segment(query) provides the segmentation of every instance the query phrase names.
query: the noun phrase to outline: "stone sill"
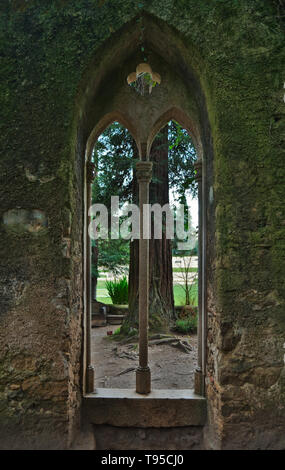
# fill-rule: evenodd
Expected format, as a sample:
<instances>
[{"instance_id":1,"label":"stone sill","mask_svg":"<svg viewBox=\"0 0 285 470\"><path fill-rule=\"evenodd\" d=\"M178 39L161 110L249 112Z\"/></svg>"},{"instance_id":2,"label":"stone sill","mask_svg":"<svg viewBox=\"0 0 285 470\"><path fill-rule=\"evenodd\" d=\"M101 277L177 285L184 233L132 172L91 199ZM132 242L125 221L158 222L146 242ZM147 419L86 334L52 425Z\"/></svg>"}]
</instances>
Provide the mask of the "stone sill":
<instances>
[{"instance_id":1,"label":"stone sill","mask_svg":"<svg viewBox=\"0 0 285 470\"><path fill-rule=\"evenodd\" d=\"M93 424L106 424L119 427L142 427L149 428L193 426L203 426L206 422L207 413L206 398L195 394L193 390L155 390L147 395L141 395L130 389L115 389L97 388L95 393L87 394L83 399L83 415L84 419Z\"/></svg>"}]
</instances>

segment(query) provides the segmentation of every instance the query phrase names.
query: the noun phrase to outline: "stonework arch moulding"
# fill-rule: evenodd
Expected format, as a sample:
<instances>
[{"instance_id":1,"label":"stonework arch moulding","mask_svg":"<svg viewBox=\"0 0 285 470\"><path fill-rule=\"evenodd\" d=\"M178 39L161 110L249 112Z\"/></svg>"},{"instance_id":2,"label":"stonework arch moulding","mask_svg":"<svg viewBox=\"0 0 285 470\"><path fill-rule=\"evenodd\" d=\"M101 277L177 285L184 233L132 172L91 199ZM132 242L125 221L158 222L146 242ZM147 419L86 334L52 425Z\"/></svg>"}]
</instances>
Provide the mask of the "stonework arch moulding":
<instances>
[{"instance_id":1,"label":"stonework arch moulding","mask_svg":"<svg viewBox=\"0 0 285 470\"><path fill-rule=\"evenodd\" d=\"M109 113L102 118L95 127L91 133L87 142L86 151L86 160L90 160L93 148L101 134L114 122L118 122L126 128L130 133L134 139L139 148L139 144L136 130L131 123L128 117L117 111Z\"/></svg>"},{"instance_id":2,"label":"stonework arch moulding","mask_svg":"<svg viewBox=\"0 0 285 470\"><path fill-rule=\"evenodd\" d=\"M206 214L206 205L202 201L206 201L209 181L213 173L206 168L212 166L212 141L205 97L202 87L200 78L194 70L191 61L192 56L188 54L181 38L177 39L173 30L164 24L162 29L152 17L146 17L146 25L148 41L146 46L151 52L151 65L162 77L161 84L153 89L152 94L148 96L140 96L128 85L126 80L128 75L136 66L141 59L138 53L137 33L132 24L125 26L120 33L116 33L117 41L107 41L100 52L96 54L93 65L85 78L85 85L81 87L81 104L79 105L78 138L81 143L78 148L85 150L85 154L78 155L80 161L89 160L95 143L99 136L112 122L117 121L129 130L136 142L141 159L148 159L152 142L159 129L172 119L177 120L192 136L200 159L207 156L203 164L203 183L202 198L200 202L203 207L203 302L203 371L204 377L206 372L206 229L207 225ZM88 215L85 211L85 244L87 248L84 259L90 250L87 234ZM85 208L88 207L89 196L85 192ZM88 294L85 298L85 305L88 306ZM88 277L85 286L90 284Z\"/></svg>"},{"instance_id":3,"label":"stonework arch moulding","mask_svg":"<svg viewBox=\"0 0 285 470\"><path fill-rule=\"evenodd\" d=\"M199 129L197 129L197 125L183 110L176 107L172 107L157 120L152 129L148 138L147 145L147 155L149 156L151 152L151 147L156 135L169 121L174 120L178 122L188 133L192 137L198 157L201 161L203 158L203 148L202 143L200 139Z\"/></svg>"}]
</instances>

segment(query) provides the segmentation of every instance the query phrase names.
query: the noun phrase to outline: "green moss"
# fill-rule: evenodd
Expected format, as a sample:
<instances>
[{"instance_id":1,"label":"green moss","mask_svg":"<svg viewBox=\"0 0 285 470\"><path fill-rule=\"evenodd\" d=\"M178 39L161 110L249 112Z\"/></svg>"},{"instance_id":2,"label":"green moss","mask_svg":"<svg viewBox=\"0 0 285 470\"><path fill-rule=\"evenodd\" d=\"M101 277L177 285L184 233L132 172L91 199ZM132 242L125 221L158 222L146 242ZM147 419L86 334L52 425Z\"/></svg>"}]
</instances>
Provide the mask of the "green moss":
<instances>
[{"instance_id":1,"label":"green moss","mask_svg":"<svg viewBox=\"0 0 285 470\"><path fill-rule=\"evenodd\" d=\"M213 176L208 175L214 190L215 220L210 220L208 238L212 248L210 255L213 262L208 269L213 282L216 314L242 328L274 323L273 331L279 338L284 332L283 286L284 272L284 139L283 66L284 60L284 34L277 1L227 0L150 0L144 3L144 14L150 15L162 32L168 25L175 37L177 68L181 66L179 40L183 40L186 57L200 83L206 102L202 122L209 116L210 141L203 151L209 168L213 168ZM35 238L32 234L7 233L0 222L0 271L1 279L18 278L36 283L53 282L60 277L71 279L74 285L80 277L80 254L82 250L82 163L77 155L83 155L87 131L83 124L87 110L85 88L90 72L96 79L102 62L108 62L109 56L102 57L102 47L108 40L110 49L116 44L121 28L135 30L139 3L134 0L107 0L100 6L97 0L42 1L4 0L0 6L0 53L1 57L0 80L0 145L2 152L0 164L0 192L1 214L17 207L41 210L48 216L48 230ZM74 260L62 257L62 239L71 225ZM254 302L260 302L260 295L268 296L273 290L281 304L266 305L257 313L253 309ZM9 357L5 357L0 372L4 385L17 376L15 371L8 377ZM7 409L1 415L16 423L17 410ZM159 318L153 317L152 329L160 330L162 326ZM28 181L27 173L38 176L35 181ZM12 351L18 347L16 342L8 345ZM43 177L54 178L43 183L39 180ZM129 329L127 323L123 325L128 335ZM100 107L106 97L101 97Z\"/></svg>"}]
</instances>

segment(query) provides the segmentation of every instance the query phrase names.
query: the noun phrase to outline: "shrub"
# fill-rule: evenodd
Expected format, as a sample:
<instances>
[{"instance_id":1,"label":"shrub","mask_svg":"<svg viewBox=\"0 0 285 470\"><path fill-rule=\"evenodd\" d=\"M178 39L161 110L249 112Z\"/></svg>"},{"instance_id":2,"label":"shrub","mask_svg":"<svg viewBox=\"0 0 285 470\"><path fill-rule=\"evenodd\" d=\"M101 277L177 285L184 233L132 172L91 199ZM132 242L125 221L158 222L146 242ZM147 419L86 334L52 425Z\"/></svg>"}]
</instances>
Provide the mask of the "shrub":
<instances>
[{"instance_id":1,"label":"shrub","mask_svg":"<svg viewBox=\"0 0 285 470\"><path fill-rule=\"evenodd\" d=\"M180 319L176 321L176 330L182 333L193 333L197 331L197 316L195 316L185 319Z\"/></svg>"},{"instance_id":2,"label":"shrub","mask_svg":"<svg viewBox=\"0 0 285 470\"><path fill-rule=\"evenodd\" d=\"M124 277L118 280L110 281L106 281L106 288L110 297L111 297L112 301L113 304L122 305L128 304L128 282L126 276L124 276Z\"/></svg>"}]
</instances>

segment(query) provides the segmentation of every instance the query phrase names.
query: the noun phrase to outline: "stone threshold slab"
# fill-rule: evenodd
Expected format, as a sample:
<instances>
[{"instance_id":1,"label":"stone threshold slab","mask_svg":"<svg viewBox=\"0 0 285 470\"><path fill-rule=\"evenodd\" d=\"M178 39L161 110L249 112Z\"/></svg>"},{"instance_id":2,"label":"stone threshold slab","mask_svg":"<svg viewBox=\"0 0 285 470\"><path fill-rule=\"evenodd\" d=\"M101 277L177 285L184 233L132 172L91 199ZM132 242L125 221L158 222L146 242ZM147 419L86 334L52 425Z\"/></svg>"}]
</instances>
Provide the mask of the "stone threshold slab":
<instances>
[{"instance_id":1,"label":"stone threshold slab","mask_svg":"<svg viewBox=\"0 0 285 470\"><path fill-rule=\"evenodd\" d=\"M94 393L86 395L83 399L83 415L84 419L93 424L106 424L121 427L142 427L149 428L193 426L201 426L206 423L207 413L207 403L205 398L195 394L193 390L153 390L149 395L142 395L137 393L131 389L116 389L98 388Z\"/></svg>"}]
</instances>

